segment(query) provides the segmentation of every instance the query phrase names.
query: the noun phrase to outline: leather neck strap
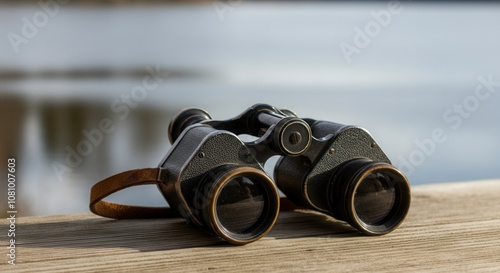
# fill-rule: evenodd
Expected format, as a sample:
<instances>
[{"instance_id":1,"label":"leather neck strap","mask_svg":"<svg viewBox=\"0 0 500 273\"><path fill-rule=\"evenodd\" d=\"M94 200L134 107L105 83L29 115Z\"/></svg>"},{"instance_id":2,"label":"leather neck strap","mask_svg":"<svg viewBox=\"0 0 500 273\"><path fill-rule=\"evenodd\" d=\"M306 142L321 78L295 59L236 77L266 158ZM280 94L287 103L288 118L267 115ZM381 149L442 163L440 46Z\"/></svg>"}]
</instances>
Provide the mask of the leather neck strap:
<instances>
[{"instance_id":1,"label":"leather neck strap","mask_svg":"<svg viewBox=\"0 0 500 273\"><path fill-rule=\"evenodd\" d=\"M91 188L90 203L89 207L91 212L100 216L118 219L134 219L157 218L170 218L177 217L176 213L169 207L155 207L133 206L113 203L102 200L106 197L118 191L135 186L151 184L157 184L160 170L159 168L145 168L126 171L107 178L97 183ZM280 198L280 211L301 209L286 198Z\"/></svg>"},{"instance_id":2,"label":"leather neck strap","mask_svg":"<svg viewBox=\"0 0 500 273\"><path fill-rule=\"evenodd\" d=\"M151 207L133 206L111 203L103 200L105 197L123 189L135 186L151 184L156 184L157 182L159 172L159 168L146 168L144 169L137 169L123 172L105 179L97 183L91 188L90 203L90 210L95 214L106 217L118 219L130 219L153 218L173 217L174 215L173 211L167 207Z\"/></svg>"}]
</instances>

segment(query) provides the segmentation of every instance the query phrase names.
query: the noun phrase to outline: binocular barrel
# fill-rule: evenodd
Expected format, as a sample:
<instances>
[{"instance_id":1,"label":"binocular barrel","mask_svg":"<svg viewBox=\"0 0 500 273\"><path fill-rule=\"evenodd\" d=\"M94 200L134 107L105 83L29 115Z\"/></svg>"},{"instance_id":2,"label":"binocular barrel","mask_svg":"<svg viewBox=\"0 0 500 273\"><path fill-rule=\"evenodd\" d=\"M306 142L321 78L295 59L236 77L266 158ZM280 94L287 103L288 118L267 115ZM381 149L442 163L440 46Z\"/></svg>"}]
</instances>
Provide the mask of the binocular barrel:
<instances>
[{"instance_id":1,"label":"binocular barrel","mask_svg":"<svg viewBox=\"0 0 500 273\"><path fill-rule=\"evenodd\" d=\"M171 175L166 180L159 184L159 189L172 207L182 216L190 222L202 227L206 230L233 244L241 245L255 241L267 234L273 226L278 216L279 210L279 195L275 184L259 163L250 153L248 147L234 134L228 131L215 129L195 122L183 130L181 136L175 142L169 153L159 166ZM197 115L190 115L184 124L200 118L207 118L198 111L192 111Z\"/></svg>"},{"instance_id":2,"label":"binocular barrel","mask_svg":"<svg viewBox=\"0 0 500 273\"><path fill-rule=\"evenodd\" d=\"M369 235L381 235L391 232L401 224L405 218L409 209L411 197L409 183L404 174L394 167L375 141L367 131L359 127L349 126L331 122L306 119L311 128L316 141L321 142L315 144L319 151L313 158L300 158L282 157L275 167L275 180L279 187L292 201L303 206L329 214L337 219L345 221L363 233Z\"/></svg>"}]
</instances>

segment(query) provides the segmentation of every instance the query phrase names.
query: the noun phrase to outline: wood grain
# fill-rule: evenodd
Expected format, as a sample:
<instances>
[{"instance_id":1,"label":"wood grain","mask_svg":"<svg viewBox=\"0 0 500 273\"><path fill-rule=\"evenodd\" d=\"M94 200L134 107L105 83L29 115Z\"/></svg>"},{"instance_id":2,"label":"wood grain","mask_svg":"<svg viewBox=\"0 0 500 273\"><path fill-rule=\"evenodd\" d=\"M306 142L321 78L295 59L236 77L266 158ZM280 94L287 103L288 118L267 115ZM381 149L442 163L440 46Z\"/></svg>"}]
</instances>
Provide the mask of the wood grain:
<instances>
[{"instance_id":1,"label":"wood grain","mask_svg":"<svg viewBox=\"0 0 500 273\"><path fill-rule=\"evenodd\" d=\"M245 246L231 246L186 224L181 219L137 220L111 220L89 214L20 218L17 233L17 266L6 265L6 255L2 254L1 272L113 272L117 271L148 272L209 271L226 272L259 272L266 271L287 272L318 271L347 272L354 271L397 272L417 271L434 272L471 271L500 272L500 180L451 184L442 184L414 187L411 211L405 223L393 233L378 237L363 236L346 224L323 215L311 212L282 212L274 229L263 239ZM1 245L7 246L7 220L0 220ZM7 254L6 246L1 249Z\"/></svg>"}]
</instances>

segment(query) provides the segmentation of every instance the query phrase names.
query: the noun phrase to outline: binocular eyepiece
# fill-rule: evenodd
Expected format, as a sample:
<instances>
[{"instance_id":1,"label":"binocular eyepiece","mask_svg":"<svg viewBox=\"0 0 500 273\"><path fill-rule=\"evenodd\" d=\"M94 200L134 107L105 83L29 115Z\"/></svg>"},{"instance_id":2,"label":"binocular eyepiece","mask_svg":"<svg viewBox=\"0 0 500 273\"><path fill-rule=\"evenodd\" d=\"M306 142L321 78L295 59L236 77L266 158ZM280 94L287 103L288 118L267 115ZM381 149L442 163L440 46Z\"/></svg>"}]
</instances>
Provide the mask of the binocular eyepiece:
<instances>
[{"instance_id":1,"label":"binocular eyepiece","mask_svg":"<svg viewBox=\"0 0 500 273\"><path fill-rule=\"evenodd\" d=\"M190 108L182 111L177 114L171 121L168 128L168 137L171 144L173 144L185 129L192 125L201 123L203 122L212 120L212 118L205 110L197 108Z\"/></svg>"},{"instance_id":2,"label":"binocular eyepiece","mask_svg":"<svg viewBox=\"0 0 500 273\"><path fill-rule=\"evenodd\" d=\"M174 117L169 126L168 136L172 146L158 167L126 171L103 180L92 187L90 209L96 214L119 219L135 216L142 218L155 211L155 217L177 215L230 243L239 245L252 242L266 235L273 227L280 211L280 200L278 188L298 207L319 211L346 222L366 235L381 235L393 231L403 222L409 210L411 197L409 183L403 173L393 166L388 158L368 132L363 128L319 120L298 118L295 113L264 104L258 104L251 107L238 116L227 120L213 120L206 111L194 108L184 110ZM155 183L171 207L165 209L137 207L109 203L102 200L106 196L126 187ZM274 181L264 170L263 165L273 156L280 157L274 168ZM255 136L253 141L243 141L241 135Z\"/></svg>"}]
</instances>

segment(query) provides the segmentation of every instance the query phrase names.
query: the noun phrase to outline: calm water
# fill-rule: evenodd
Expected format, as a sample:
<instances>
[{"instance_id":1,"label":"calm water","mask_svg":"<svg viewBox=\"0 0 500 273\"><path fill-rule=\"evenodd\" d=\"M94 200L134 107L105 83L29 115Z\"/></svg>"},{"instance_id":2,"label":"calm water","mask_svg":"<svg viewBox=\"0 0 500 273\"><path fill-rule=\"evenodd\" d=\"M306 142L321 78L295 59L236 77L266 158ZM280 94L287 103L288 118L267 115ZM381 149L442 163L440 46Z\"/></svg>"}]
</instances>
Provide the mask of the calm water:
<instances>
[{"instance_id":1,"label":"calm water","mask_svg":"<svg viewBox=\"0 0 500 273\"><path fill-rule=\"evenodd\" d=\"M391 15L391 22L347 63L339 45L343 42L354 44L355 28L362 29L375 19L372 14L387 9L387 4L350 4L328 3L262 4L244 2L220 18L213 6L114 8L64 7L15 53L8 39L0 39L0 70L21 72L23 78L0 78L1 97L19 95L29 108L23 127L22 147L17 155L22 165L22 186L23 196L32 203L31 213L44 214L87 211L88 190L94 181L123 170L156 165L169 147L165 132L172 114L187 106L205 107L217 120L233 116L255 103L264 102L293 110L301 116L359 125L369 130L396 165L408 161L403 169L408 175L412 185L496 178L500 178L500 131L499 124L500 86L494 86L492 93L484 86L478 95L489 97L480 100L475 92L480 83L479 77L491 76L494 82L500 82L500 4L404 4L402 12ZM63 160L68 142L63 141L49 149L45 133L49 128L42 118L43 109L74 101L92 110L98 104L103 111L82 110L88 122L76 127L76 140L83 139L80 130L95 128L95 122L108 116L118 127L84 163L61 181L56 178L50 163ZM169 74L126 119L120 120L110 107L113 101L139 84L147 66L157 67ZM9 32L22 33L23 17L32 18L40 7L0 7L0 35L7 37ZM113 200L159 205L163 202L154 188L129 191L118 196ZM121 76L95 77L92 71L118 71ZM151 128L146 135L136 128L147 123ZM428 140L436 129L440 132L439 142ZM465 105L461 114L456 105ZM143 114L153 112L146 120Z\"/></svg>"}]
</instances>

